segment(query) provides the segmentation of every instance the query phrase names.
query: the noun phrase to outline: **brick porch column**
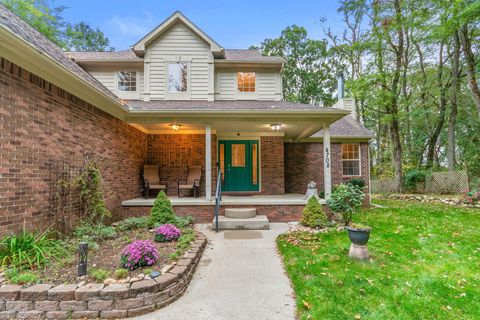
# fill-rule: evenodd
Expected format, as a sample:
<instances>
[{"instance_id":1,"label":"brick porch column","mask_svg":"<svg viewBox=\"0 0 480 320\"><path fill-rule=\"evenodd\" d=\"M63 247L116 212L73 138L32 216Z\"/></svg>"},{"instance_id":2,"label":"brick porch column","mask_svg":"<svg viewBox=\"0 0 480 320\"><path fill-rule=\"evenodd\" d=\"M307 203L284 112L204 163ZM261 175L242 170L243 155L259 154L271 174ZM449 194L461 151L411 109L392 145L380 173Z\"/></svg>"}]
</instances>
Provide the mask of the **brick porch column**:
<instances>
[{"instance_id":1,"label":"brick porch column","mask_svg":"<svg viewBox=\"0 0 480 320\"><path fill-rule=\"evenodd\" d=\"M323 130L324 134L323 138L324 158L324 187L325 199L328 199L330 197L332 189L331 168L331 148L330 137L329 124L325 123L323 125Z\"/></svg>"},{"instance_id":2,"label":"brick porch column","mask_svg":"<svg viewBox=\"0 0 480 320\"><path fill-rule=\"evenodd\" d=\"M205 154L205 188L206 200L209 201L211 200L211 194L212 188L211 184L212 174L211 170L212 166L211 157L212 145L211 126L207 126L205 129L205 149L206 147Z\"/></svg>"}]
</instances>

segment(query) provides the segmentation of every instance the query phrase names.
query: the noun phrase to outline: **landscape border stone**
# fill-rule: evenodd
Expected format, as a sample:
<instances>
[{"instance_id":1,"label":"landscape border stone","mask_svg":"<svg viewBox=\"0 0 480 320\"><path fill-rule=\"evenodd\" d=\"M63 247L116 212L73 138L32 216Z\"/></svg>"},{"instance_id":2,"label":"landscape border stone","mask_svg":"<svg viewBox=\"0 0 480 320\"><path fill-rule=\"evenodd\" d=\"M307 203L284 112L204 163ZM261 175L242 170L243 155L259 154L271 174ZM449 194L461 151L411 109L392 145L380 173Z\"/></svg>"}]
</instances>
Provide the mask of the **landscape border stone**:
<instances>
[{"instance_id":1,"label":"landscape border stone","mask_svg":"<svg viewBox=\"0 0 480 320\"><path fill-rule=\"evenodd\" d=\"M206 235L197 232L197 239L191 244L191 248L179 259L177 264L155 279L146 279L131 283L116 283L108 285L93 283L89 283L80 287L76 284L63 284L55 286L48 284L39 284L24 288L20 286L8 284L0 287L0 318L37 319L97 318L108 319L116 319L142 315L164 307L176 300L185 292L207 243Z\"/></svg>"}]
</instances>

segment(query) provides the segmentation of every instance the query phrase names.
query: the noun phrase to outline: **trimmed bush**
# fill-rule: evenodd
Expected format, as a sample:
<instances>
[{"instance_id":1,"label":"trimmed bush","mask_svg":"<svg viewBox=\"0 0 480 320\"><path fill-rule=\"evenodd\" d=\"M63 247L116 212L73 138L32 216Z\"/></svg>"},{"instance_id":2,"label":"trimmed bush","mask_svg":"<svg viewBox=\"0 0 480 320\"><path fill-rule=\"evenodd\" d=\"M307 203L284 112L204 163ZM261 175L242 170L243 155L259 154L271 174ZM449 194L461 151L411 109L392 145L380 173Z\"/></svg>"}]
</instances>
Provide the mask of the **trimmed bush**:
<instances>
[{"instance_id":1,"label":"trimmed bush","mask_svg":"<svg viewBox=\"0 0 480 320\"><path fill-rule=\"evenodd\" d=\"M352 215L361 208L365 195L362 190L350 184L339 184L332 193L330 198L327 200L327 204L337 217L340 220L346 225L350 224L352 220Z\"/></svg>"},{"instance_id":2,"label":"trimmed bush","mask_svg":"<svg viewBox=\"0 0 480 320\"><path fill-rule=\"evenodd\" d=\"M164 224L157 228L154 232L154 237L155 241L160 242L168 242L176 240L181 236L181 231L175 226L171 224Z\"/></svg>"},{"instance_id":3,"label":"trimmed bush","mask_svg":"<svg viewBox=\"0 0 480 320\"><path fill-rule=\"evenodd\" d=\"M109 272L106 270L101 268L91 268L88 273L94 280L101 283L102 282L109 277Z\"/></svg>"},{"instance_id":4,"label":"trimmed bush","mask_svg":"<svg viewBox=\"0 0 480 320\"><path fill-rule=\"evenodd\" d=\"M177 218L174 213L173 208L170 201L162 189L158 194L155 200L148 219L148 224L151 228L157 225L168 224L174 224L177 222Z\"/></svg>"},{"instance_id":5,"label":"trimmed bush","mask_svg":"<svg viewBox=\"0 0 480 320\"><path fill-rule=\"evenodd\" d=\"M358 187L358 188L363 190L364 189L366 184L365 185L365 180L362 178L353 178L348 181L348 184Z\"/></svg>"},{"instance_id":6,"label":"trimmed bush","mask_svg":"<svg viewBox=\"0 0 480 320\"><path fill-rule=\"evenodd\" d=\"M121 267L131 270L134 270L141 267L148 266L155 264L159 256L155 245L152 241L148 240L138 240L133 242L124 248L120 261Z\"/></svg>"},{"instance_id":7,"label":"trimmed bush","mask_svg":"<svg viewBox=\"0 0 480 320\"><path fill-rule=\"evenodd\" d=\"M327 217L324 213L321 205L316 197L310 197L304 210L302 215L301 224L310 227L323 227L327 225L328 221Z\"/></svg>"}]
</instances>

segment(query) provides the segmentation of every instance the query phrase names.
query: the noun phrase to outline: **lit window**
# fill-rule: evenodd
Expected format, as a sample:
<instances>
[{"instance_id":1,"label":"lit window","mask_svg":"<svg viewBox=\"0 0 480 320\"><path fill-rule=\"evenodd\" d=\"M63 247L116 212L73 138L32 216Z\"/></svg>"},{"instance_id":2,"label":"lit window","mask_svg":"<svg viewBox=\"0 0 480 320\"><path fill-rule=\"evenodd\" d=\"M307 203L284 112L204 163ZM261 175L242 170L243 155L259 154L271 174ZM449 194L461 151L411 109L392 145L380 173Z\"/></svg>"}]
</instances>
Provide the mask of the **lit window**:
<instances>
[{"instance_id":1,"label":"lit window","mask_svg":"<svg viewBox=\"0 0 480 320\"><path fill-rule=\"evenodd\" d=\"M168 64L168 91L172 93L185 92L187 91L188 76L187 71L187 63L174 63L172 64Z\"/></svg>"},{"instance_id":2,"label":"lit window","mask_svg":"<svg viewBox=\"0 0 480 320\"><path fill-rule=\"evenodd\" d=\"M343 172L343 176L360 176L360 144L342 144L342 154Z\"/></svg>"},{"instance_id":3,"label":"lit window","mask_svg":"<svg viewBox=\"0 0 480 320\"><path fill-rule=\"evenodd\" d=\"M121 71L119 72L118 73L118 91L129 92L136 91L136 72L134 71Z\"/></svg>"},{"instance_id":4,"label":"lit window","mask_svg":"<svg viewBox=\"0 0 480 320\"><path fill-rule=\"evenodd\" d=\"M237 75L237 79L238 91L241 92L255 92L255 84L256 74L253 72L238 72Z\"/></svg>"}]
</instances>

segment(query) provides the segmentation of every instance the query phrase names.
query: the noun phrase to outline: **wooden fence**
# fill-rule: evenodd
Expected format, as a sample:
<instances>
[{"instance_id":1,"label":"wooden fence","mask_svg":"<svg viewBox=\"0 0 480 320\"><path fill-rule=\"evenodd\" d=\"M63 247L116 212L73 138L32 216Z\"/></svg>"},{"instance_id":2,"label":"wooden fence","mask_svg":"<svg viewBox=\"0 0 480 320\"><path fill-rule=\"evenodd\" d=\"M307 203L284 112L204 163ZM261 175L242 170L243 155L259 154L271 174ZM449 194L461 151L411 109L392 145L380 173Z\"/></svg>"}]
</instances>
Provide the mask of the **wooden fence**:
<instances>
[{"instance_id":1,"label":"wooden fence","mask_svg":"<svg viewBox=\"0 0 480 320\"><path fill-rule=\"evenodd\" d=\"M426 178L425 184L419 184L413 192L418 193L452 194L458 194L465 190L469 189L469 181L467 171L454 171L452 172L435 172ZM394 193L395 189L394 178L382 179L372 179L371 181L371 187L372 193Z\"/></svg>"}]
</instances>

